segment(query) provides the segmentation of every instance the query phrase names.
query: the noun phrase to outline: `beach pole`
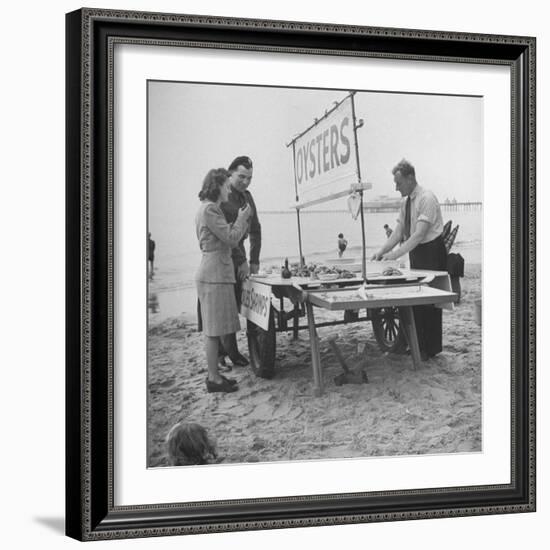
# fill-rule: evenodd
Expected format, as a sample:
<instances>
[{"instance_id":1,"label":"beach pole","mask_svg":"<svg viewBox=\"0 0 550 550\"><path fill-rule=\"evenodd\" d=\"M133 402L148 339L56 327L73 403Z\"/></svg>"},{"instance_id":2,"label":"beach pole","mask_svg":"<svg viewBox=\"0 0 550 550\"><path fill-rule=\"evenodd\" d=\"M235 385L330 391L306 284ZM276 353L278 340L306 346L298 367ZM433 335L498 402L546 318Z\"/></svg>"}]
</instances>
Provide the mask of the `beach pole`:
<instances>
[{"instance_id":1,"label":"beach pole","mask_svg":"<svg viewBox=\"0 0 550 550\"><path fill-rule=\"evenodd\" d=\"M299 258L300 266L304 268L304 258L302 248L301 228L300 215L300 209L298 208L296 209L297 217L298 234L299 246Z\"/></svg>"},{"instance_id":2,"label":"beach pole","mask_svg":"<svg viewBox=\"0 0 550 550\"><path fill-rule=\"evenodd\" d=\"M304 267L303 255L302 244L301 225L300 214L300 209L296 207L297 221L298 234L299 252L299 263L301 267ZM298 190L296 176L296 168L295 147L295 143L293 140L292 145L293 158L295 193L295 199L297 203L299 201Z\"/></svg>"},{"instance_id":3,"label":"beach pole","mask_svg":"<svg viewBox=\"0 0 550 550\"><path fill-rule=\"evenodd\" d=\"M367 280L366 273L366 245L365 226L363 202L363 190L361 184L361 176L359 154L357 134L357 129L363 126L363 121L362 119L358 125L356 119L355 106L354 101L355 91L350 91L353 125L357 171L357 178L360 189L360 196L361 202L360 213L361 225L362 247L362 276L364 284Z\"/></svg>"},{"instance_id":4,"label":"beach pole","mask_svg":"<svg viewBox=\"0 0 550 550\"><path fill-rule=\"evenodd\" d=\"M365 227L363 207L363 190L360 191L361 205L360 215L361 217L361 224L362 246L362 275L363 281L365 284L367 280L366 273L366 246L365 231Z\"/></svg>"}]
</instances>

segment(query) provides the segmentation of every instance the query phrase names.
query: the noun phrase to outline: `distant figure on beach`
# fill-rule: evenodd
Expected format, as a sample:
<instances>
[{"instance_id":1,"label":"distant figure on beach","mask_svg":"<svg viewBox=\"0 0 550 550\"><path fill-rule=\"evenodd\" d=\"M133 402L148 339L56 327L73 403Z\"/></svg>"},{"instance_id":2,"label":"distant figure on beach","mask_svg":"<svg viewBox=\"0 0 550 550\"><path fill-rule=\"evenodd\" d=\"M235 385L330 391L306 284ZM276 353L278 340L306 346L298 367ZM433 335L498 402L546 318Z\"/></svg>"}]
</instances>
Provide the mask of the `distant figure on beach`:
<instances>
[{"instance_id":1,"label":"distant figure on beach","mask_svg":"<svg viewBox=\"0 0 550 550\"><path fill-rule=\"evenodd\" d=\"M154 261L155 249L156 245L154 240L151 239L151 234L149 231L148 236L148 244L147 249L149 268L149 277L153 279L154 269Z\"/></svg>"},{"instance_id":2,"label":"distant figure on beach","mask_svg":"<svg viewBox=\"0 0 550 550\"><path fill-rule=\"evenodd\" d=\"M218 353L221 337L225 343L225 337L240 330L240 323L234 289L236 279L231 259L232 249L238 245L248 228L248 223L252 210L248 202L238 209L236 218L232 224L228 223L221 209L221 204L227 200L230 192L229 172L222 168L209 170L205 178L199 196L201 203L195 219L197 236L202 254L201 262L195 278L199 303L200 323L204 336L208 373L206 381L207 392L232 392L237 390L237 382L220 374L218 367Z\"/></svg>"},{"instance_id":3,"label":"distant figure on beach","mask_svg":"<svg viewBox=\"0 0 550 550\"><path fill-rule=\"evenodd\" d=\"M338 257L342 257L343 254L347 247L348 241L343 237L345 236L341 233L339 234L338 235Z\"/></svg>"},{"instance_id":4,"label":"distant figure on beach","mask_svg":"<svg viewBox=\"0 0 550 550\"><path fill-rule=\"evenodd\" d=\"M234 267L236 280L235 287L235 293L238 309L240 309L242 288L242 282L251 274L256 274L259 270L261 243L261 229L256 206L251 193L248 189L251 183L253 172L253 162L248 156L238 156L228 166L230 190L227 202L222 203L221 208L227 222L231 224L236 221L239 210L245 205L249 205L250 211L247 230L236 246L232 249L232 259ZM225 336L220 347L220 364L225 365L225 355L228 355L234 366L248 366L248 359L239 352L237 344L236 333ZM249 255L250 263L248 263L244 243L248 236L249 242Z\"/></svg>"},{"instance_id":5,"label":"distant figure on beach","mask_svg":"<svg viewBox=\"0 0 550 550\"><path fill-rule=\"evenodd\" d=\"M389 238L393 232L392 228L387 224L384 224L383 228L384 228L386 235L387 238Z\"/></svg>"},{"instance_id":6,"label":"distant figure on beach","mask_svg":"<svg viewBox=\"0 0 550 550\"><path fill-rule=\"evenodd\" d=\"M166 438L167 453L170 465L175 466L194 465L207 464L209 460L217 458L216 448L214 442L209 438L206 430L200 425L196 423L179 422L171 428Z\"/></svg>"},{"instance_id":7,"label":"distant figure on beach","mask_svg":"<svg viewBox=\"0 0 550 550\"><path fill-rule=\"evenodd\" d=\"M396 189L403 197L397 222L395 229L384 245L372 256L371 260L395 260L409 252L410 268L421 269L447 271L447 253L442 235L444 226L439 202L434 193L421 187L417 182L414 167L404 158L392 170ZM442 351L442 310L433 306L414 306L413 308L421 355L424 361ZM401 247L395 248L402 241Z\"/></svg>"},{"instance_id":8,"label":"distant figure on beach","mask_svg":"<svg viewBox=\"0 0 550 550\"><path fill-rule=\"evenodd\" d=\"M159 304L158 295L153 292L149 294L148 299L148 307L152 314L158 313L159 309Z\"/></svg>"}]
</instances>

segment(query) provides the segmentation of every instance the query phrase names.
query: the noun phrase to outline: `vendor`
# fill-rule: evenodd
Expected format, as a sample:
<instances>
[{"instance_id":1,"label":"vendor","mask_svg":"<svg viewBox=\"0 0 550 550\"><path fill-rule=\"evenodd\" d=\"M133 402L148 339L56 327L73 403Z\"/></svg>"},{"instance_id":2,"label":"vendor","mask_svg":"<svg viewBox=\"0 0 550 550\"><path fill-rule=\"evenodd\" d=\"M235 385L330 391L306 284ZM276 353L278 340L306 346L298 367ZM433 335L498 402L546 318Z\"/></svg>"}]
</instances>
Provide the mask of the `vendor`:
<instances>
[{"instance_id":1,"label":"vendor","mask_svg":"<svg viewBox=\"0 0 550 550\"><path fill-rule=\"evenodd\" d=\"M372 260L396 260L408 252L411 268L446 271L446 249L442 238L443 224L441 211L438 200L432 192L417 184L414 167L404 158L392 170L396 187L403 198L396 227L383 246L372 256ZM420 350L423 361L434 356L442 350L442 310L430 305L428 306L417 306L413 308Z\"/></svg>"}]
</instances>

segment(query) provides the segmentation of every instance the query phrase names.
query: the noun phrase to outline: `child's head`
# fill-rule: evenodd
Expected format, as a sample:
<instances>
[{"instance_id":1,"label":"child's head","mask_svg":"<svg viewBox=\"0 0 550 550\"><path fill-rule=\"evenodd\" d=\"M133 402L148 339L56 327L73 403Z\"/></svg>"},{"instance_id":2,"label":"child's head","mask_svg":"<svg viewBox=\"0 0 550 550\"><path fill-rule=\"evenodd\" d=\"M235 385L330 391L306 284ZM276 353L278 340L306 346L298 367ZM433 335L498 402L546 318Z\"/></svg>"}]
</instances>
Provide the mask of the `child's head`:
<instances>
[{"instance_id":1,"label":"child's head","mask_svg":"<svg viewBox=\"0 0 550 550\"><path fill-rule=\"evenodd\" d=\"M339 237L340 239L344 237L343 233L339 233L338 235L338 239Z\"/></svg>"},{"instance_id":2,"label":"child's head","mask_svg":"<svg viewBox=\"0 0 550 550\"><path fill-rule=\"evenodd\" d=\"M205 429L197 423L179 422L171 428L167 436L166 441L168 455L171 465L176 466L200 464L204 464L208 462L209 458L217 458L215 445L209 438Z\"/></svg>"}]
</instances>

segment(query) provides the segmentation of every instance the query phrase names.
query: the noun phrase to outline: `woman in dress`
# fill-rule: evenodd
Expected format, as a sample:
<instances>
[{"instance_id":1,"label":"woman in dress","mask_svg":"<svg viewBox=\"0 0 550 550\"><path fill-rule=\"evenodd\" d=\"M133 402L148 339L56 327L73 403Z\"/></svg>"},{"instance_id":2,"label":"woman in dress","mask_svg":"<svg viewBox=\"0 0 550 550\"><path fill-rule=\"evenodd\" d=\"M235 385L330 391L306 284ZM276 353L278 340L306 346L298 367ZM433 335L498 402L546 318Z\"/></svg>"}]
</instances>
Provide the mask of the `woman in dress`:
<instances>
[{"instance_id":1,"label":"woman in dress","mask_svg":"<svg viewBox=\"0 0 550 550\"><path fill-rule=\"evenodd\" d=\"M236 221L232 224L228 224L220 207L221 203L227 201L229 190L229 174L224 168L210 170L204 180L199 196L201 203L195 219L197 236L202 254L202 260L195 278L200 306L208 369L206 384L208 392L232 392L238 390L236 381L220 374L218 368L218 355L219 337L239 331L240 327L236 300L234 292L235 277L231 251L237 245L247 229L251 209L248 204L240 209Z\"/></svg>"}]
</instances>

